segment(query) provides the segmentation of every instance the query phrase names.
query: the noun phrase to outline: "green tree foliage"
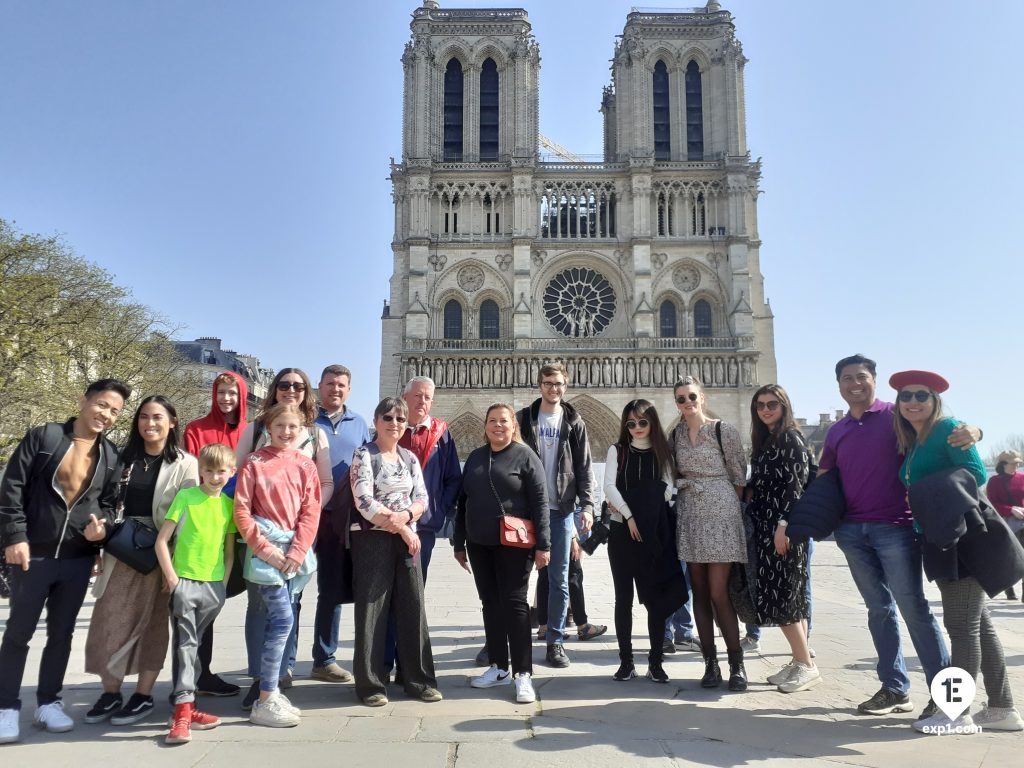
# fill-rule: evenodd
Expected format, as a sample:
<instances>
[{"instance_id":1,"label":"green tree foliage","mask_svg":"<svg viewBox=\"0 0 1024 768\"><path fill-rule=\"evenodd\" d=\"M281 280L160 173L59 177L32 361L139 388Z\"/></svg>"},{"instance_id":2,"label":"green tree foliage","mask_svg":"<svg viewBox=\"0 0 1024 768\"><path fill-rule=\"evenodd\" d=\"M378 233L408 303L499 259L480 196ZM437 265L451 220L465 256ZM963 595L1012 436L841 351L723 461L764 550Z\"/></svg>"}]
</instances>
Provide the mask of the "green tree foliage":
<instances>
[{"instance_id":1,"label":"green tree foliage","mask_svg":"<svg viewBox=\"0 0 1024 768\"><path fill-rule=\"evenodd\" d=\"M171 341L176 329L146 306L133 301L130 291L116 284L109 273L76 255L62 240L19 233L7 222L0 218L0 464L29 426L52 420L63 420L77 412L77 402L89 381L110 376L130 384L134 394L125 411L131 411L142 396L162 393L176 404L182 428L187 421L205 411L208 392ZM112 438L120 443L129 425L129 419L122 417Z\"/></svg>"}]
</instances>

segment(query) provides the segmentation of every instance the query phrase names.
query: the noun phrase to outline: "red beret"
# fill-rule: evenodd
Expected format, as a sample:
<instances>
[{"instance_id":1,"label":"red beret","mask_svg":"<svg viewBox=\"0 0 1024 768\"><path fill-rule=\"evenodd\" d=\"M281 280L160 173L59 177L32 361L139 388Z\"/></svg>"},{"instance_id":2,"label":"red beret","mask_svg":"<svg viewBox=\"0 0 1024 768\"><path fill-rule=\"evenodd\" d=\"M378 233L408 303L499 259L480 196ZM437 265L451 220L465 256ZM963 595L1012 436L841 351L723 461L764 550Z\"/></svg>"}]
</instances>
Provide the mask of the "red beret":
<instances>
[{"instance_id":1,"label":"red beret","mask_svg":"<svg viewBox=\"0 0 1024 768\"><path fill-rule=\"evenodd\" d=\"M893 374L889 380L889 385L898 392L909 385L919 385L924 386L937 393L945 392L949 387L948 381L938 374L933 372L917 370L908 370Z\"/></svg>"}]
</instances>

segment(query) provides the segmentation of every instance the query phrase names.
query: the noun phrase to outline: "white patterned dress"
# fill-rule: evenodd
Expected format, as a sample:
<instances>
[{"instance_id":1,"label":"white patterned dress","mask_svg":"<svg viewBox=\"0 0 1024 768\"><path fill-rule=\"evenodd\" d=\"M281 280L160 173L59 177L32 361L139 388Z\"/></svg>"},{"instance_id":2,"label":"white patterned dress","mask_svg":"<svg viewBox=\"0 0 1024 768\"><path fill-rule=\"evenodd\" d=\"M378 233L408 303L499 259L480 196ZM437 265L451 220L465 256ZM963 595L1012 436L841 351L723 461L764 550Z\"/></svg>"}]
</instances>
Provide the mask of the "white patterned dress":
<instances>
[{"instance_id":1,"label":"white patterned dress","mask_svg":"<svg viewBox=\"0 0 1024 768\"><path fill-rule=\"evenodd\" d=\"M677 500L677 542L679 559L694 563L747 562L747 552L741 508L734 486L745 485L747 468L746 456L738 430L731 425L721 421L721 448L716 435L716 421L709 421L700 428L696 445L691 445L686 424L684 420L675 428L669 440L678 476L676 484L679 489Z\"/></svg>"}]
</instances>

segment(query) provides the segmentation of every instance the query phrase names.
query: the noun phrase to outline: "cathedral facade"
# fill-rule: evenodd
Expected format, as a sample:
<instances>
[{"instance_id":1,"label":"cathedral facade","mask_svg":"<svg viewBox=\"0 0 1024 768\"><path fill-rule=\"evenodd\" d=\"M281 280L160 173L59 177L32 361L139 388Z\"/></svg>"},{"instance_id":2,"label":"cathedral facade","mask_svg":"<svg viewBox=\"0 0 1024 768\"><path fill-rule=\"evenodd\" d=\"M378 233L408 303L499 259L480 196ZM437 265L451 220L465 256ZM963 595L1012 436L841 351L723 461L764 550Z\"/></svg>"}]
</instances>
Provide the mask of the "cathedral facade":
<instances>
[{"instance_id":1,"label":"cathedral facade","mask_svg":"<svg viewBox=\"0 0 1024 768\"><path fill-rule=\"evenodd\" d=\"M562 360L571 374L567 398L586 420L597 461L617 438L621 408L637 396L654 402L667 425L677 420L671 384L687 373L705 383L709 412L749 431L749 401L757 385L776 380L772 313L764 299L757 224L760 164L750 159L745 132L743 57L731 14L715 2L687 11L633 11L614 49L611 83L599 95L604 127L604 158L588 163L564 152L552 158L540 153L539 49L525 9L443 9L433 0L412 12L411 37L404 51L403 157L391 167L395 211L394 268L383 320L380 396L395 395L412 375L429 375L437 385L433 414L449 421L462 457L483 442L483 415L489 403L506 401L518 409L538 397L538 372L545 361Z\"/></svg>"}]
</instances>

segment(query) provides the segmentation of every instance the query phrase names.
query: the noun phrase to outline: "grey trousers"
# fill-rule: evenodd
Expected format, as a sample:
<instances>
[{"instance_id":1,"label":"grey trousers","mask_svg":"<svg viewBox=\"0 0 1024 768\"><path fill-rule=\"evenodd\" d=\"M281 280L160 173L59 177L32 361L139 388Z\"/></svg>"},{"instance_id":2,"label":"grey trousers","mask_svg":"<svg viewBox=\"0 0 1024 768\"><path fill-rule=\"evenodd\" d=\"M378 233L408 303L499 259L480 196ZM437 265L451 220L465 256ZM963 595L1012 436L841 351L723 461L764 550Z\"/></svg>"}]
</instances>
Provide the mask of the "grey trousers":
<instances>
[{"instance_id":1,"label":"grey trousers","mask_svg":"<svg viewBox=\"0 0 1024 768\"><path fill-rule=\"evenodd\" d=\"M986 604L987 598L976 578L968 577L957 580L938 580L937 585L941 594L943 610L943 622L950 639L951 651L951 664L967 671L977 683L979 670L984 678L984 685L989 707L1008 708L1014 706L1006 671L1003 649L990 618Z\"/></svg>"},{"instance_id":2,"label":"grey trousers","mask_svg":"<svg viewBox=\"0 0 1024 768\"><path fill-rule=\"evenodd\" d=\"M204 582L181 578L170 597L170 609L172 620L172 644L176 672L174 681L173 694L175 704L192 703L195 699L196 682L200 669L197 657L199 642L220 611L225 601L225 587L222 581Z\"/></svg>"},{"instance_id":3,"label":"grey trousers","mask_svg":"<svg viewBox=\"0 0 1024 768\"><path fill-rule=\"evenodd\" d=\"M389 612L394 611L398 658L407 694L418 697L426 687L437 687L434 666L425 612L422 572L418 558L411 558L401 537L387 532L370 530L351 533L351 554L353 562L354 622L355 635L353 661L356 694L361 699L376 693L386 694L385 681L389 673L385 666L386 637Z\"/></svg>"}]
</instances>

